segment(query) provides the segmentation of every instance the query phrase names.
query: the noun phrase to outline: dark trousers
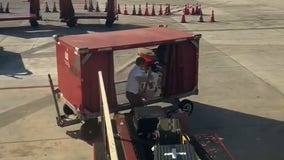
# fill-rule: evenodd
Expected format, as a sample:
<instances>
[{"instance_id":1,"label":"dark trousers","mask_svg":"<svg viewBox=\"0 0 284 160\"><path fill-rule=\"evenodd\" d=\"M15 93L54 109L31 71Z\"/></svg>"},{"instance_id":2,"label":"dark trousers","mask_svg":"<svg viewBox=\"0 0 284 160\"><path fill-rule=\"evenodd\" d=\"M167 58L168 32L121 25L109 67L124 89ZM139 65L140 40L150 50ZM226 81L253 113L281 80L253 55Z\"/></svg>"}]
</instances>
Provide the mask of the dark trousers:
<instances>
[{"instance_id":1,"label":"dark trousers","mask_svg":"<svg viewBox=\"0 0 284 160\"><path fill-rule=\"evenodd\" d=\"M130 92L126 92L126 97L128 100L133 111L133 108L138 107L142 107L144 105L143 102L142 98L139 94L135 94Z\"/></svg>"}]
</instances>

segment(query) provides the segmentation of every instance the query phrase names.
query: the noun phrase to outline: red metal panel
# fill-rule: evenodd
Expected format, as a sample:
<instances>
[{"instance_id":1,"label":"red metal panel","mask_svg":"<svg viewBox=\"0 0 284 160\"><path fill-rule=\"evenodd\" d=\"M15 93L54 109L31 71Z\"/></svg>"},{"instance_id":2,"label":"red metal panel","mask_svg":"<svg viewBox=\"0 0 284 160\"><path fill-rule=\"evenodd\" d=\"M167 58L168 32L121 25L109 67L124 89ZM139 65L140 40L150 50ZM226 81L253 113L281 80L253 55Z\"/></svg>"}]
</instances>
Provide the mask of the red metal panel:
<instances>
[{"instance_id":1,"label":"red metal panel","mask_svg":"<svg viewBox=\"0 0 284 160\"><path fill-rule=\"evenodd\" d=\"M135 150L133 144L131 142L130 134L128 129L126 121L124 116L120 115L115 115L115 117L116 125L119 136L122 140L123 141L121 141L124 153L125 159L126 160L137 160L136 153L135 155Z\"/></svg>"},{"instance_id":2,"label":"red metal panel","mask_svg":"<svg viewBox=\"0 0 284 160\"><path fill-rule=\"evenodd\" d=\"M70 45L75 46L81 48L89 48L90 50L94 50L102 48L112 48L113 50L117 50L121 49L141 47L155 45L168 41L171 42L178 39L192 38L192 34L181 31L175 30L170 28L160 27L153 28L147 28L128 30L107 32L101 33L96 33L66 36L59 38L63 41L67 41Z\"/></svg>"},{"instance_id":3,"label":"red metal panel","mask_svg":"<svg viewBox=\"0 0 284 160\"><path fill-rule=\"evenodd\" d=\"M117 105L116 95L114 83L114 75L113 56L112 51L110 52L102 52L98 54L90 54L82 55L81 58L81 68L82 74L81 72L82 80L82 97L83 103L82 101L84 108L85 108L92 112L97 112L99 111L100 99L98 77L98 71L102 71L104 81L105 85L105 88L108 100L109 107L111 108ZM91 56L84 62L84 60L83 60L87 56Z\"/></svg>"},{"instance_id":4,"label":"red metal panel","mask_svg":"<svg viewBox=\"0 0 284 160\"><path fill-rule=\"evenodd\" d=\"M163 78L164 83L165 85L162 92L163 92L164 96L169 96L173 95L186 93L192 91L196 86L197 88L197 81L198 67L197 69L198 63L197 55L198 49L190 42L192 41L184 41L173 45L172 49L169 53L168 62L169 71L167 72L167 76Z\"/></svg>"},{"instance_id":5,"label":"red metal panel","mask_svg":"<svg viewBox=\"0 0 284 160\"><path fill-rule=\"evenodd\" d=\"M67 46L62 43L57 43L56 46L57 65L58 79L58 84L59 88L63 94L64 98L70 102L73 105L78 108L81 106L82 100L81 85L80 68L76 65L76 61L80 59L79 55L75 55L74 52L74 48L70 47Z\"/></svg>"}]
</instances>

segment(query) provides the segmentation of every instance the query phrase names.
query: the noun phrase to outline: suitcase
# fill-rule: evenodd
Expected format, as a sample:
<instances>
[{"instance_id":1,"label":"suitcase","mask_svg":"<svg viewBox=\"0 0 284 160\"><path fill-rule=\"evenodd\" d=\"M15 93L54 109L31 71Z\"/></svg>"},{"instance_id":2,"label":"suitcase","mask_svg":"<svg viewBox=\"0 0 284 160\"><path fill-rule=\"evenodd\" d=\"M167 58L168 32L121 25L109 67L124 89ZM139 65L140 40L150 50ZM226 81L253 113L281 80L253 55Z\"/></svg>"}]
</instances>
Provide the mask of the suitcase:
<instances>
[{"instance_id":1,"label":"suitcase","mask_svg":"<svg viewBox=\"0 0 284 160\"><path fill-rule=\"evenodd\" d=\"M159 145L155 147L154 152L154 160L196 160L197 158L196 153L192 145L188 144L178 144L174 145Z\"/></svg>"},{"instance_id":2,"label":"suitcase","mask_svg":"<svg viewBox=\"0 0 284 160\"><path fill-rule=\"evenodd\" d=\"M179 120L174 118L161 118L159 121L158 128L159 134L158 139L158 143L161 145L167 145L180 144L181 140L181 137L182 135Z\"/></svg>"},{"instance_id":3,"label":"suitcase","mask_svg":"<svg viewBox=\"0 0 284 160\"><path fill-rule=\"evenodd\" d=\"M166 116L166 114L163 109L159 106L150 106L146 107L140 107L134 108L134 115L133 119L134 123L134 126L138 134L145 133L151 133L157 130L157 126L160 118L165 118Z\"/></svg>"}]
</instances>

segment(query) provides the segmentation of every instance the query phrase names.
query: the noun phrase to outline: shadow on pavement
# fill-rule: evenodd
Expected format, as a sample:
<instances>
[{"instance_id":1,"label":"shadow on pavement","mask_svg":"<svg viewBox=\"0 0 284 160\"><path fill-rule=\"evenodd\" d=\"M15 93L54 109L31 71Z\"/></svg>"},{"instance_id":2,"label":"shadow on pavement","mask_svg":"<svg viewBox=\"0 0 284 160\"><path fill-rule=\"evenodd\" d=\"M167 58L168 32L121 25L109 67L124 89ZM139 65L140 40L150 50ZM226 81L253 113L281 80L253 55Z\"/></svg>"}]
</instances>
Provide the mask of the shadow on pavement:
<instances>
[{"instance_id":1,"label":"shadow on pavement","mask_svg":"<svg viewBox=\"0 0 284 160\"><path fill-rule=\"evenodd\" d=\"M235 159L236 160L255 159L259 160L278 159L284 159L284 155L282 151L284 140L283 136L284 134L284 122L257 116L230 110L224 109L219 107L195 102L195 109L192 114L190 118L190 129L192 134L216 134L223 139L222 141Z\"/></svg>"},{"instance_id":2,"label":"shadow on pavement","mask_svg":"<svg viewBox=\"0 0 284 160\"><path fill-rule=\"evenodd\" d=\"M32 73L32 72L26 69L24 63L23 63L21 55L17 53L9 52L4 50L3 47L0 47L0 75L3 75L15 78L18 78L17 75L22 75L20 76L27 75L31 75Z\"/></svg>"},{"instance_id":3,"label":"shadow on pavement","mask_svg":"<svg viewBox=\"0 0 284 160\"><path fill-rule=\"evenodd\" d=\"M36 38L51 37L54 35L68 35L81 34L85 34L91 32L104 32L111 31L124 30L141 28L145 28L147 26L142 26L127 24L115 24L114 23L112 27L107 27L103 24L79 24L75 27L71 27L50 25L40 25L39 27L33 28L28 26L8 27L0 27L0 34L28 39L32 38Z\"/></svg>"}]
</instances>

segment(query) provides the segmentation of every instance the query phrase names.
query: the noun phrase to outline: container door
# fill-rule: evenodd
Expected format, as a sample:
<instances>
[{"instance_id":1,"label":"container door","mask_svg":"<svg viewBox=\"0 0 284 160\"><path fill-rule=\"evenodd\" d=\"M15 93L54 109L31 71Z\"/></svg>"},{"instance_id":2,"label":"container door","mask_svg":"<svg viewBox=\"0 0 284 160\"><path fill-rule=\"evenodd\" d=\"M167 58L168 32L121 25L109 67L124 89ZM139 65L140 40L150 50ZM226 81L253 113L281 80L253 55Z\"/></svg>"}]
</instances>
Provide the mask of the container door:
<instances>
[{"instance_id":1,"label":"container door","mask_svg":"<svg viewBox=\"0 0 284 160\"><path fill-rule=\"evenodd\" d=\"M198 70L198 47L197 47L190 41L185 41L174 44L168 46L168 49L163 57L164 60L166 65L166 70L162 80L162 95L166 97L175 95L184 94L190 92L191 92L196 89L197 89L197 84L198 78L197 80Z\"/></svg>"}]
</instances>

